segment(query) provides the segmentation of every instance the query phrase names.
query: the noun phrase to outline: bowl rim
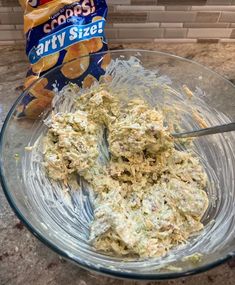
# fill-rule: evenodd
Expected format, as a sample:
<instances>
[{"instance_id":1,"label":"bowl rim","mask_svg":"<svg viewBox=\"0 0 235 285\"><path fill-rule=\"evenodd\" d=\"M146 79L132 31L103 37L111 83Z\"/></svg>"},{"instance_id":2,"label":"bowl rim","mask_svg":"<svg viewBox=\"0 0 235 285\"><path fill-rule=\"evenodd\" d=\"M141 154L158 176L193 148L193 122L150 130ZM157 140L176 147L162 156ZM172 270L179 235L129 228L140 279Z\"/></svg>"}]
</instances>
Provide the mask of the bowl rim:
<instances>
[{"instance_id":1,"label":"bowl rim","mask_svg":"<svg viewBox=\"0 0 235 285\"><path fill-rule=\"evenodd\" d=\"M8 188L6 180L4 176L4 170L2 157L3 149L4 135L10 120L18 104L32 86L49 74L60 68L64 64L61 64L46 72L30 85L16 100L10 109L3 123L0 135L0 180L4 193L9 204L16 215L19 219L33 235L48 247L64 258L75 263L85 269L101 274L123 279L142 280L163 280L179 278L204 272L224 263L235 256L235 249L227 255L205 265L196 267L188 270L178 272L156 273L123 272L105 267L98 267L94 264L88 264L79 258L75 259L55 245L55 244L48 240L39 232L35 226L28 222L15 203L10 191ZM235 89L235 85L230 81L216 72L205 66L197 62L169 53L159 51L140 49L118 49L116 50L109 50L108 53L120 53L133 52L151 53L171 57L178 60L192 64L195 64L226 82L228 84ZM85 57L89 57L100 54L106 54L108 51L104 51L79 57L80 58ZM70 61L78 60L76 58Z\"/></svg>"}]
</instances>

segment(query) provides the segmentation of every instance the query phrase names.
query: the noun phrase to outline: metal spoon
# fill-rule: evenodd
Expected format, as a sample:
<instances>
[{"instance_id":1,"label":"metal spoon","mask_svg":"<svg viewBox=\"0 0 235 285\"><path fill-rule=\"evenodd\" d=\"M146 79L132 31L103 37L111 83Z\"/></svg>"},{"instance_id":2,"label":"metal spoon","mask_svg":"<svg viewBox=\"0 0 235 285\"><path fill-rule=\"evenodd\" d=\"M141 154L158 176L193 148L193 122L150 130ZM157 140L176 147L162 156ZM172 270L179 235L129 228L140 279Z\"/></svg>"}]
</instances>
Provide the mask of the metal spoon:
<instances>
[{"instance_id":1,"label":"metal spoon","mask_svg":"<svg viewBox=\"0 0 235 285\"><path fill-rule=\"evenodd\" d=\"M213 134L221 133L226 132L235 131L235 122L231 123L230 123L222 125L206 128L201 129L193 131L186 132L180 133L173 133L172 136L176 138L181 138L196 137Z\"/></svg>"}]
</instances>

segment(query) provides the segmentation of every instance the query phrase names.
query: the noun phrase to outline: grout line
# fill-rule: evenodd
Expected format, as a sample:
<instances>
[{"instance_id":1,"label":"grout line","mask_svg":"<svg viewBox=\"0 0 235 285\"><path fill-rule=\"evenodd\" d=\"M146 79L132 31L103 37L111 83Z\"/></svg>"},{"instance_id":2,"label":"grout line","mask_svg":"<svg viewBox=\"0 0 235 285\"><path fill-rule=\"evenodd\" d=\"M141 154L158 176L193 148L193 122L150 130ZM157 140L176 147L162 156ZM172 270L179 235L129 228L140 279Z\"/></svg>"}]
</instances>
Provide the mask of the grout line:
<instances>
[{"instance_id":1,"label":"grout line","mask_svg":"<svg viewBox=\"0 0 235 285\"><path fill-rule=\"evenodd\" d=\"M222 12L220 10L220 13L216 23L219 23L220 21L221 16L222 18Z\"/></svg>"},{"instance_id":2,"label":"grout line","mask_svg":"<svg viewBox=\"0 0 235 285\"><path fill-rule=\"evenodd\" d=\"M185 38L163 38L159 39L154 39L154 42L169 43L196 43L197 41L197 39Z\"/></svg>"}]
</instances>

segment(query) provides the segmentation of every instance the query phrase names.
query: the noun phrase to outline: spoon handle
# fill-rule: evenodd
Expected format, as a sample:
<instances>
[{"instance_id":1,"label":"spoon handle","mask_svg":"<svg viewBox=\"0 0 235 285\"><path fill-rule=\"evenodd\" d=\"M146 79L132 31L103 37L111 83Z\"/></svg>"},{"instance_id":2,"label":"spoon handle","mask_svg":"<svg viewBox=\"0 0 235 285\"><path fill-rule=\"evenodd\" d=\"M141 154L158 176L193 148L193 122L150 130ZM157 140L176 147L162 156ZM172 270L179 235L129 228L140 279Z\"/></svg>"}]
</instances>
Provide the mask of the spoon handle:
<instances>
[{"instance_id":1,"label":"spoon handle","mask_svg":"<svg viewBox=\"0 0 235 285\"><path fill-rule=\"evenodd\" d=\"M192 137L196 137L213 134L226 132L235 131L235 122L227 124L212 127L206 128L201 129L193 131L180 133L173 133L172 136L176 138L183 138Z\"/></svg>"}]
</instances>

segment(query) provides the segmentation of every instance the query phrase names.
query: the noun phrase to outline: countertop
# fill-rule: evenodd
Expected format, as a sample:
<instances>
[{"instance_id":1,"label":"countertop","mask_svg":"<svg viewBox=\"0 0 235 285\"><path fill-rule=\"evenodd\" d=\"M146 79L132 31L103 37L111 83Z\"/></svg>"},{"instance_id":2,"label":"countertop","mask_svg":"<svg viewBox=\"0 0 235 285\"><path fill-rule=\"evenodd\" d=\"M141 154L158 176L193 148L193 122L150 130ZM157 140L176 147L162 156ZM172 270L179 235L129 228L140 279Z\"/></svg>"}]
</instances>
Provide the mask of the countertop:
<instances>
[{"instance_id":1,"label":"countertop","mask_svg":"<svg viewBox=\"0 0 235 285\"><path fill-rule=\"evenodd\" d=\"M235 261L233 260L205 273L175 280L171 280L163 282L148 282L126 281L100 276L82 269L66 261L50 250L33 236L16 217L7 202L1 188L0 191L0 285L73 285L134 285L173 284L177 285L182 284L204 284L225 285L234 284L235 276ZM235 83L235 44L151 44L143 43L141 44L125 44L120 46L114 45L110 48L139 48L164 51L185 57L194 60L203 64L224 76ZM23 45L11 46L0 47L0 122L2 123L9 109L22 90L22 85L27 67L27 61L24 51Z\"/></svg>"}]
</instances>

